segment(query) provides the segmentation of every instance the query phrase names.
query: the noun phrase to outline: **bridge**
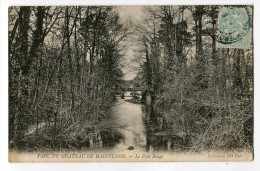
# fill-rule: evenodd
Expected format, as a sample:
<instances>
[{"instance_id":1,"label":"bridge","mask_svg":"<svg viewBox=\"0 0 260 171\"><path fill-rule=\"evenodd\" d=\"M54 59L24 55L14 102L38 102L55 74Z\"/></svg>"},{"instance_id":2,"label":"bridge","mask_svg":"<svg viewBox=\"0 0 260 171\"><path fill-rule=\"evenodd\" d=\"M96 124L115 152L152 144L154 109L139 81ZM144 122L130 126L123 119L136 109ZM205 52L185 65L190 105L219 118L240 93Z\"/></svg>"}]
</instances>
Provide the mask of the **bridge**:
<instances>
[{"instance_id":1,"label":"bridge","mask_svg":"<svg viewBox=\"0 0 260 171\"><path fill-rule=\"evenodd\" d=\"M117 87L119 88L114 88L112 93L116 95L121 95L123 97L132 97L137 94L136 92L140 91L141 93L137 95L140 96L141 96L142 93L145 89L141 87ZM129 91L127 92L133 92L133 94L129 96L130 95L124 95L125 92Z\"/></svg>"},{"instance_id":2,"label":"bridge","mask_svg":"<svg viewBox=\"0 0 260 171\"><path fill-rule=\"evenodd\" d=\"M116 91L125 91L123 92L128 91L144 91L145 89L141 87L122 87L114 89Z\"/></svg>"}]
</instances>

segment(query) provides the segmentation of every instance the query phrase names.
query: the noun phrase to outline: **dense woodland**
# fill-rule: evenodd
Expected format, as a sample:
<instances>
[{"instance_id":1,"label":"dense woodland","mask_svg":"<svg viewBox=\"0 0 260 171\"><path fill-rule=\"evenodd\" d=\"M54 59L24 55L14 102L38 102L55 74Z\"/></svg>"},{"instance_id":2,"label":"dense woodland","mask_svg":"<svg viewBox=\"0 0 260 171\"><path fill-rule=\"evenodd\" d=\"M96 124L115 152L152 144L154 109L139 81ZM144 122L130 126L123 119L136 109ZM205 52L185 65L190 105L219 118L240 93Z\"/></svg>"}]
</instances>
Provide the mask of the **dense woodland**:
<instances>
[{"instance_id":1,"label":"dense woodland","mask_svg":"<svg viewBox=\"0 0 260 171\"><path fill-rule=\"evenodd\" d=\"M180 145L185 149L193 151L216 150L230 150L251 148L253 139L253 55L252 49L216 48L217 38L216 36L218 12L221 6L158 6L156 7L145 7L143 22L136 26L139 35L137 39L142 47L137 50L144 62L142 66L145 80L150 100L146 105L151 106L147 109L149 116L149 123L154 118L154 124L157 129L148 130L148 133L155 134L162 131L166 131L168 136L170 133L170 139L175 139L173 135L179 135L184 139ZM250 26L252 26L252 11L251 7L246 7L249 17Z\"/></svg>"},{"instance_id":2,"label":"dense woodland","mask_svg":"<svg viewBox=\"0 0 260 171\"><path fill-rule=\"evenodd\" d=\"M41 140L43 135L56 138L59 135L64 135L78 126L80 122L85 120L96 121L102 120L106 116L104 112L106 108L111 102L111 95L110 91L112 87L121 82L123 73L120 68L120 60L124 46L119 43L125 39L129 32L129 23L120 20L118 12L113 7L105 6L69 7L48 7L40 6L38 7L10 7L9 10L9 113L9 140L14 148L25 148L22 146L33 140L30 131L36 129L36 133L32 136ZM60 141L65 141L63 136Z\"/></svg>"},{"instance_id":3,"label":"dense woodland","mask_svg":"<svg viewBox=\"0 0 260 171\"><path fill-rule=\"evenodd\" d=\"M135 51L135 60L140 62L142 79L140 85L144 86L145 108L147 125L147 135L163 132L168 142L174 134L184 138L186 143L182 143L183 149L195 151L210 150L224 150L253 148L253 43L251 49L236 49L216 48L217 40L213 32L217 27L217 19L220 6L148 6L143 8L143 21L133 22L121 18L116 6L92 6L50 7L46 6L30 7L9 7L9 140L10 148L19 149L33 148L37 146L37 150L47 148L58 149L62 146L67 149L72 140L68 135L77 129L83 121L100 122L107 118L106 110L112 103L112 89L123 83L122 58L128 41L134 41L138 48ZM247 6L250 22L252 27L252 8Z\"/></svg>"}]
</instances>

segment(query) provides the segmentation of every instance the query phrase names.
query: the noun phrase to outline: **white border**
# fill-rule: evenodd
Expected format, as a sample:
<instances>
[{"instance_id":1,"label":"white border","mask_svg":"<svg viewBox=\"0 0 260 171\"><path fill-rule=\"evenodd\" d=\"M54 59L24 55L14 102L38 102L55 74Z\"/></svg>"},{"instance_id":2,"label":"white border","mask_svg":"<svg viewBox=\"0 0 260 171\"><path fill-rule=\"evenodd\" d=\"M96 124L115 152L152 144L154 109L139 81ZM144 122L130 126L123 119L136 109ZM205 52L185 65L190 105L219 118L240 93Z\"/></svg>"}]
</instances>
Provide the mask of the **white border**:
<instances>
[{"instance_id":1,"label":"white border","mask_svg":"<svg viewBox=\"0 0 260 171\"><path fill-rule=\"evenodd\" d=\"M108 171L113 170L150 170L154 171L163 170L163 171L172 170L180 171L187 170L228 171L232 170L239 171L255 171L260 169L260 153L259 144L260 116L259 118L260 108L259 102L260 94L259 90L260 84L260 75L255 73L260 73L260 39L256 39L260 37L260 20L256 18L260 16L260 1L256 0L176 0L131 0L89 0L85 1L81 0L6 0L0 0L0 54L1 52L0 61L0 106L0 171L9 171L13 170L18 171L26 170L27 171L55 171L60 170L67 171L72 170L76 171L87 170L93 171L98 170L104 170ZM253 162L213 162L167 162L157 163L153 162L143 163L134 163L136 162L128 163L77 163L40 163L34 164L30 163L14 164L8 163L8 140L7 142L8 134L8 33L8 6L17 5L88 5L86 4L98 5L102 4L109 5L144 5L171 4L175 5L180 4L184 5L199 4L254 4L254 74L255 81L254 85L255 89L254 96L255 94L254 105L254 114L255 122L254 126L255 134L255 158Z\"/></svg>"}]
</instances>

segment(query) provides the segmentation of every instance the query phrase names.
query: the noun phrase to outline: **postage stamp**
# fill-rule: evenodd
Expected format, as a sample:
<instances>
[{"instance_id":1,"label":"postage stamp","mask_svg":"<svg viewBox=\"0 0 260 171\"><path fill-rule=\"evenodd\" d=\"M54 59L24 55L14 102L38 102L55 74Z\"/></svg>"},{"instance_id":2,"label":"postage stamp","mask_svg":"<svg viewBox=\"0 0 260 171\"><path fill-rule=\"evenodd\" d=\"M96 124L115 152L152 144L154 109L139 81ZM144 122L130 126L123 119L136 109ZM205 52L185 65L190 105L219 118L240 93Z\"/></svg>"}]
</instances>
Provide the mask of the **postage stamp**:
<instances>
[{"instance_id":1,"label":"postage stamp","mask_svg":"<svg viewBox=\"0 0 260 171\"><path fill-rule=\"evenodd\" d=\"M218 33L217 38L218 40L217 47L222 48L238 48L249 49L251 45L252 28L250 26L250 20L248 12L245 7L222 7L219 12L218 19Z\"/></svg>"}]
</instances>

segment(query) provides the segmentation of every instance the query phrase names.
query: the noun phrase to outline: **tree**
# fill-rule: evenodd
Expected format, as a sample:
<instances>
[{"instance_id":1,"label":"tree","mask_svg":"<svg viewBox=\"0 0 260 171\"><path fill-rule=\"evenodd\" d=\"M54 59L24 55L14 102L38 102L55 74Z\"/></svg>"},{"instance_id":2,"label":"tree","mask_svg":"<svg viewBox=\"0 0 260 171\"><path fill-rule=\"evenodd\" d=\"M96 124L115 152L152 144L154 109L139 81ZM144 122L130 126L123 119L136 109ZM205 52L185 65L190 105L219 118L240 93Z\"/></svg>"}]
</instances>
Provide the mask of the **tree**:
<instances>
[{"instance_id":1,"label":"tree","mask_svg":"<svg viewBox=\"0 0 260 171\"><path fill-rule=\"evenodd\" d=\"M143 65L142 63L144 79L148 88L154 91L152 96L156 97L146 104L146 114L150 115L154 112L152 120L163 120L163 129L159 126L158 121L148 126L149 136L151 136L150 127L154 128L152 134L158 134L167 132L164 138L173 136L176 136L176 132L184 134L184 141L188 142L193 138L193 146L184 148L194 148L194 150L221 149L247 147L247 141L243 138L245 134L249 137L248 125L252 120L248 118L244 118L242 113L252 113L251 107L244 107L253 105L243 94L248 91L243 88L248 86L248 76L244 79L244 75L249 73L247 69L247 61L251 59L251 49L246 52L242 49L222 49L220 50L216 48L217 39L216 34L217 27L216 23L219 6L155 6L145 8L145 16L143 22L136 26L138 32L140 49L137 54L142 57ZM242 133L238 127L245 127L246 133ZM162 74L163 81L156 81L158 75L161 79ZM223 130L234 130L227 133ZM244 112L236 112L239 110Z\"/></svg>"},{"instance_id":2,"label":"tree","mask_svg":"<svg viewBox=\"0 0 260 171\"><path fill-rule=\"evenodd\" d=\"M196 65L196 83L199 89L204 89L208 87L207 75L205 71L206 60L203 48L202 35L202 18L205 13L205 6L195 6L192 10L192 14L194 18L195 26L196 44L196 60L197 64Z\"/></svg>"},{"instance_id":3,"label":"tree","mask_svg":"<svg viewBox=\"0 0 260 171\"><path fill-rule=\"evenodd\" d=\"M39 7L11 7L9 11L11 18L9 24L9 59L10 75L9 79L10 87L9 91L10 101L10 142L14 142L16 147L25 149L44 144L32 144L28 145L21 143L27 141L34 143L42 135L49 138L54 139L57 144L46 144L52 148L60 148L57 141L57 137L68 136L78 129L80 124L88 120L89 122L100 121L105 118L104 111L112 101L111 93L113 86L119 83L123 75L120 66L123 48L121 44L129 34L129 30L130 24L121 20L114 7L104 6L70 7L50 7L43 6Z\"/></svg>"}]
</instances>

